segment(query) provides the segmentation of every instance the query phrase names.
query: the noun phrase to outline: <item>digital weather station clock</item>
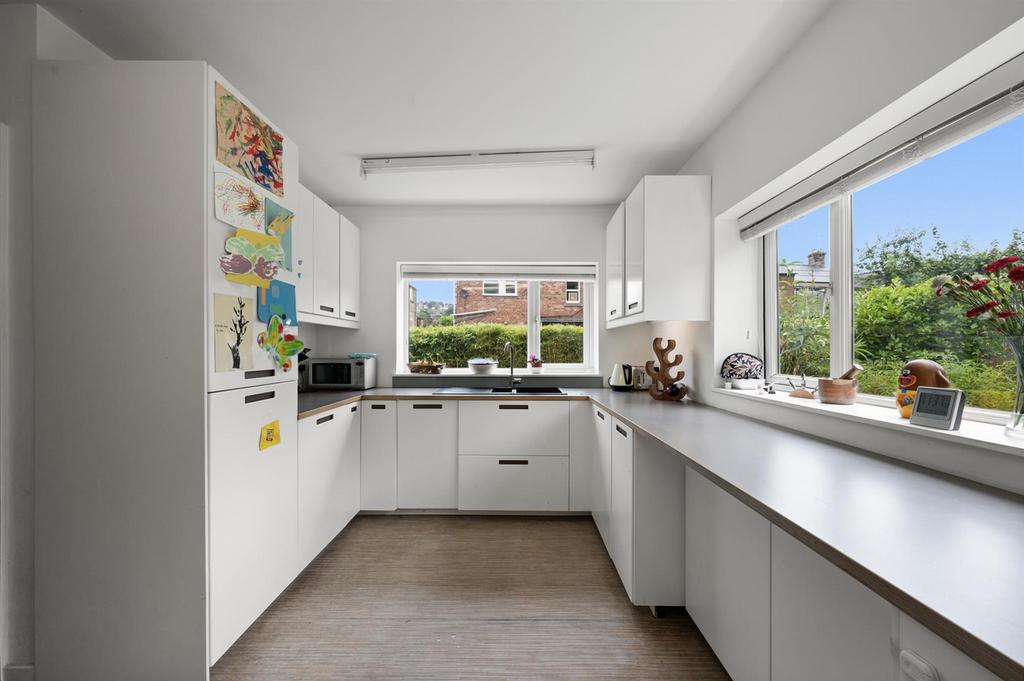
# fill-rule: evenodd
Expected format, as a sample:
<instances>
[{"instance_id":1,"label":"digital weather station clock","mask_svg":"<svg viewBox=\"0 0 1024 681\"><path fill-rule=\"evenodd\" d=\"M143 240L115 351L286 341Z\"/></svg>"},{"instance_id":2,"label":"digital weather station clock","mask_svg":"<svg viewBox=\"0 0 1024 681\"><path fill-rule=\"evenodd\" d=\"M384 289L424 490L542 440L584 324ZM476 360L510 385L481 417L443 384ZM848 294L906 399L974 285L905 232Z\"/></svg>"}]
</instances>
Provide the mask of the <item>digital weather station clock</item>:
<instances>
[{"instance_id":1,"label":"digital weather station clock","mask_svg":"<svg viewBox=\"0 0 1024 681\"><path fill-rule=\"evenodd\" d=\"M965 401L965 396L962 390L949 388L921 387L916 390L910 424L945 430L958 430L961 424Z\"/></svg>"}]
</instances>

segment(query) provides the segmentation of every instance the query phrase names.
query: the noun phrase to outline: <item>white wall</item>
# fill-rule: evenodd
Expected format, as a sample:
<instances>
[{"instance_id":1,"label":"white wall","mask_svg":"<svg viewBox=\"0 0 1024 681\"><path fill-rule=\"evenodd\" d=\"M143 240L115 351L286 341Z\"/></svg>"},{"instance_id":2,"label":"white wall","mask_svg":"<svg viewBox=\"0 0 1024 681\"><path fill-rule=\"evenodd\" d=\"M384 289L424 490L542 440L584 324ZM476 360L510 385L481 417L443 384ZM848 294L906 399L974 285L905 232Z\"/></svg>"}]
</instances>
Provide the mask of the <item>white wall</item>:
<instances>
[{"instance_id":1,"label":"white wall","mask_svg":"<svg viewBox=\"0 0 1024 681\"><path fill-rule=\"evenodd\" d=\"M1024 50L1024 0L905 0L898 2L838 0L680 169L684 173L709 173L713 175L714 251L714 333L704 332L697 340L699 387L704 402L737 412L1024 493L1024 466L1017 458L918 438L769 405L762 406L709 392L718 383L718 365L727 354L737 351L761 352L760 241L741 243L734 219Z\"/></svg>"},{"instance_id":2,"label":"white wall","mask_svg":"<svg viewBox=\"0 0 1024 681\"><path fill-rule=\"evenodd\" d=\"M389 386L396 361L396 263L402 261L568 261L597 262L604 271L604 230L614 206L560 207L459 206L455 207L389 207L341 206L336 208L361 228L362 324L358 331L303 325L304 341L314 349L314 356L326 356L354 351L378 352L378 385ZM657 333L673 334L686 344L685 324L667 325L646 324L608 331L599 326L599 368L606 377L615 362L640 362L653 357L650 347L651 339ZM603 298L603 287L598 286L599 297ZM683 369L691 367L689 356Z\"/></svg>"},{"instance_id":3,"label":"white wall","mask_svg":"<svg viewBox=\"0 0 1024 681\"><path fill-rule=\"evenodd\" d=\"M11 196L9 232L3 239L7 249L0 249L0 326L3 332L2 345L7 346L12 336L17 342L16 361L0 366L7 400L0 410L0 430L3 436L0 464L0 556L0 665L30 666L34 659L33 630L33 547L34 416L33 412L34 378L32 288L32 220L31 67L34 59L69 58L100 59L106 56L36 4L0 5L0 121L11 127Z\"/></svg>"}]
</instances>

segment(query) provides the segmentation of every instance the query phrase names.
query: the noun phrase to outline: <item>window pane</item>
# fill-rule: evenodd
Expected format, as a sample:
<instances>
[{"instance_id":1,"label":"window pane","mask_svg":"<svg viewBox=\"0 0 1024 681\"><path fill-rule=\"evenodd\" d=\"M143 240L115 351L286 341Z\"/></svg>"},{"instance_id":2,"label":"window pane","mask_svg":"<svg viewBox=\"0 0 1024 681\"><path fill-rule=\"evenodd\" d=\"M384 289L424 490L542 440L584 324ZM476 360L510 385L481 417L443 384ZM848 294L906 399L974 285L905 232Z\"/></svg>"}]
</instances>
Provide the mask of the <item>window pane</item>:
<instances>
[{"instance_id":1,"label":"window pane","mask_svg":"<svg viewBox=\"0 0 1024 681\"><path fill-rule=\"evenodd\" d=\"M415 318L409 318L409 362L426 359L445 364L447 368L467 368L469 358L490 357L499 361L499 367L508 367L508 355L502 351L505 342L512 342L516 367L525 367L527 350L527 282L519 282L518 295L484 296L485 286L482 280L412 280L408 282L410 290L410 306L416 310ZM510 284L515 288L517 281Z\"/></svg>"},{"instance_id":2,"label":"window pane","mask_svg":"<svg viewBox=\"0 0 1024 681\"><path fill-rule=\"evenodd\" d=\"M483 293L487 295L498 295L500 291L500 282L496 280L486 280L482 282L483 289Z\"/></svg>"},{"instance_id":3,"label":"window pane","mask_svg":"<svg viewBox=\"0 0 1024 681\"><path fill-rule=\"evenodd\" d=\"M539 285L540 301L540 357L545 364L582 364L584 360L584 319L583 292L576 281L577 290L573 292L578 298L578 303L569 303L567 297L567 281L541 281Z\"/></svg>"},{"instance_id":4,"label":"window pane","mask_svg":"<svg viewBox=\"0 0 1024 681\"><path fill-rule=\"evenodd\" d=\"M830 372L830 311L831 295L829 265L829 207L825 206L780 228L777 233L777 290L779 369L782 374L801 375L816 377L828 376Z\"/></svg>"},{"instance_id":5,"label":"window pane","mask_svg":"<svg viewBox=\"0 0 1024 681\"><path fill-rule=\"evenodd\" d=\"M978 273L985 263L1007 254L1024 256L1024 115L1014 119L854 194L854 313L855 357L867 370L858 382L862 393L892 396L896 392L899 368L907 361L921 356L943 363L953 384L966 392L968 405L985 408L1010 409L1015 376L1011 359L994 327L997 321L967 319L964 306L935 295L930 280L940 274L960 275Z\"/></svg>"}]
</instances>

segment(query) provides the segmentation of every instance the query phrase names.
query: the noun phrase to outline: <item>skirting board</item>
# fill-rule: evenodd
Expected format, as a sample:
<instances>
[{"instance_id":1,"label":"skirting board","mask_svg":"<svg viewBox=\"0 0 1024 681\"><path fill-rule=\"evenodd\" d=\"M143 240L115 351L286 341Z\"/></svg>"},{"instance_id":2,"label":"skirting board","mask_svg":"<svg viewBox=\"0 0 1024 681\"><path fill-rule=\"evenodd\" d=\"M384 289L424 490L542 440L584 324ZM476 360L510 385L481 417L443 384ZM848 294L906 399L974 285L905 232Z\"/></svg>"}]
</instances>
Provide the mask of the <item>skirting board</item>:
<instances>
[{"instance_id":1,"label":"skirting board","mask_svg":"<svg viewBox=\"0 0 1024 681\"><path fill-rule=\"evenodd\" d=\"M7 665L3 668L2 677L2 681L34 681L34 665Z\"/></svg>"}]
</instances>

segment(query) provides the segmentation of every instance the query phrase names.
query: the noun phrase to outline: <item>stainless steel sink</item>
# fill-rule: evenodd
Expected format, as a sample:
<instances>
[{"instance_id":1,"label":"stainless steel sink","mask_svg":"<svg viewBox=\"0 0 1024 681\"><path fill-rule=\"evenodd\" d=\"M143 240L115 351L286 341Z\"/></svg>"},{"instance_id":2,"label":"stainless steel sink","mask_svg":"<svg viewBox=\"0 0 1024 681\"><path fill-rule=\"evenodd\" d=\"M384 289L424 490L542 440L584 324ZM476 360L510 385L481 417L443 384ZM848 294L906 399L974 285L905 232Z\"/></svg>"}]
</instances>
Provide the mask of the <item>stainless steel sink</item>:
<instances>
[{"instance_id":1,"label":"stainless steel sink","mask_svg":"<svg viewBox=\"0 0 1024 681\"><path fill-rule=\"evenodd\" d=\"M560 388L554 387L520 386L514 389L503 387L493 388L459 387L450 387L437 389L432 393L435 395L482 395L495 394L499 395L503 394L520 395L559 395L566 394Z\"/></svg>"}]
</instances>

